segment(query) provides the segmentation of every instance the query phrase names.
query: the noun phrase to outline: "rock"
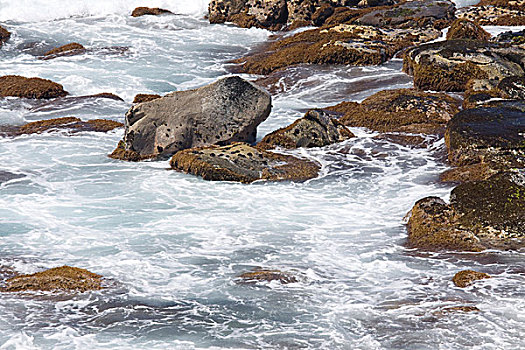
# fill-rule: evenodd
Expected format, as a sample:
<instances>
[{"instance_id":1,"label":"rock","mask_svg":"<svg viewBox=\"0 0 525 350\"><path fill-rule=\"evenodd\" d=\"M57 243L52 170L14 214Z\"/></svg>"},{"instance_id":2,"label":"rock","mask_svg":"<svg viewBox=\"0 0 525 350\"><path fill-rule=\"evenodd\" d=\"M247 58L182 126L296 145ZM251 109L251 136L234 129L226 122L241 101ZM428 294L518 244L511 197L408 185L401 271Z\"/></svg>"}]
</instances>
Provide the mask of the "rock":
<instances>
[{"instance_id":1,"label":"rock","mask_svg":"<svg viewBox=\"0 0 525 350\"><path fill-rule=\"evenodd\" d=\"M498 92L501 97L506 99L525 100L525 76L511 76L513 77L508 77L501 80L497 87Z\"/></svg>"},{"instance_id":2,"label":"rock","mask_svg":"<svg viewBox=\"0 0 525 350\"><path fill-rule=\"evenodd\" d=\"M464 110L454 116L447 125L445 139L449 154L449 161L454 165L459 166L485 162L493 162L505 167L516 167L521 168L525 167L525 144L524 140L525 126L525 102L503 103L498 107L489 107Z\"/></svg>"},{"instance_id":3,"label":"rock","mask_svg":"<svg viewBox=\"0 0 525 350\"><path fill-rule=\"evenodd\" d=\"M281 181L304 181L316 177L320 167L313 162L288 155L279 154L262 150L243 143L236 143L228 146L213 146L184 150L175 154L170 162L171 167L175 170L199 176L206 180L219 181L233 181L245 183L251 183L258 180Z\"/></svg>"},{"instance_id":4,"label":"rock","mask_svg":"<svg viewBox=\"0 0 525 350\"><path fill-rule=\"evenodd\" d=\"M498 44L472 40L447 40L447 41L424 44L408 50L404 57L404 71L414 76L414 84L416 88L423 90L448 91L465 91L472 79L482 79L494 88L505 77L525 75L523 68L525 53L525 49L514 47L503 47Z\"/></svg>"},{"instance_id":5,"label":"rock","mask_svg":"<svg viewBox=\"0 0 525 350\"><path fill-rule=\"evenodd\" d=\"M246 4L248 9L247 14L254 17L260 27L271 28L273 27L278 28L283 25L287 23L288 16L287 5L286 0L268 0L264 1L256 0L248 0Z\"/></svg>"},{"instance_id":6,"label":"rock","mask_svg":"<svg viewBox=\"0 0 525 350\"><path fill-rule=\"evenodd\" d=\"M130 109L126 115L126 128L123 142L110 157L126 160L131 160L119 156L136 153L141 159L160 157L168 157L183 149L219 144L224 145L234 142L255 142L257 126L268 117L271 109L271 96L257 86L238 77L227 77L207 86L198 89L171 93L161 98L148 102L136 105Z\"/></svg>"},{"instance_id":7,"label":"rock","mask_svg":"<svg viewBox=\"0 0 525 350\"><path fill-rule=\"evenodd\" d=\"M255 74L268 74L279 69L303 63L324 64L377 65L383 63L395 55L400 50L413 45L435 39L441 35L440 31L433 29L383 29L370 26L364 26L344 24L327 28L313 29L270 43L263 51L232 61L241 65L236 69L240 72Z\"/></svg>"},{"instance_id":8,"label":"rock","mask_svg":"<svg viewBox=\"0 0 525 350\"><path fill-rule=\"evenodd\" d=\"M426 148L430 145L429 140L421 136L417 135L409 135L401 133L384 133L373 137L373 139L380 140L385 140L394 143L399 144L405 147L416 148Z\"/></svg>"},{"instance_id":9,"label":"rock","mask_svg":"<svg viewBox=\"0 0 525 350\"><path fill-rule=\"evenodd\" d=\"M7 279L5 287L0 287L0 292L14 292L37 291L70 291L83 292L91 290L98 290L103 289L102 282L102 276L97 274L92 273L87 270L68 266L63 266L28 275L20 275Z\"/></svg>"},{"instance_id":10,"label":"rock","mask_svg":"<svg viewBox=\"0 0 525 350\"><path fill-rule=\"evenodd\" d=\"M525 25L525 12L523 8L519 9L515 9L492 6L473 6L465 8L459 9L456 13L457 18L466 19L481 25L516 26L520 26Z\"/></svg>"},{"instance_id":11,"label":"rock","mask_svg":"<svg viewBox=\"0 0 525 350\"><path fill-rule=\"evenodd\" d=\"M457 287L464 288L471 285L477 280L479 280L491 278L491 276L485 273L478 272L471 270L464 270L459 272L454 276L452 280L453 282Z\"/></svg>"},{"instance_id":12,"label":"rock","mask_svg":"<svg viewBox=\"0 0 525 350\"><path fill-rule=\"evenodd\" d=\"M0 184L16 179L25 177L25 175L21 174L17 174L1 170L0 171ZM2 267L3 266L0 266L0 271Z\"/></svg>"},{"instance_id":13,"label":"rock","mask_svg":"<svg viewBox=\"0 0 525 350\"><path fill-rule=\"evenodd\" d=\"M365 127L375 131L384 132L400 132L434 134L443 134L446 123L459 111L460 101L442 93L429 93L418 91L414 89L383 90L365 99L361 104L354 102L345 102L327 109L344 115L339 121L347 126Z\"/></svg>"},{"instance_id":14,"label":"rock","mask_svg":"<svg viewBox=\"0 0 525 350\"><path fill-rule=\"evenodd\" d=\"M0 77L0 97L10 96L34 99L48 99L65 96L69 93L63 90L63 86L52 81L39 78L29 78L18 76L9 75Z\"/></svg>"},{"instance_id":15,"label":"rock","mask_svg":"<svg viewBox=\"0 0 525 350\"><path fill-rule=\"evenodd\" d=\"M495 42L507 47L512 46L525 47L525 30L521 30L523 31L509 31L501 33L494 39L494 43Z\"/></svg>"},{"instance_id":16,"label":"rock","mask_svg":"<svg viewBox=\"0 0 525 350\"><path fill-rule=\"evenodd\" d=\"M505 169L494 163L490 162L482 162L473 164L460 166L455 168L450 169L444 172L440 176L440 181L446 183L462 183L470 181L476 181L485 180L498 173Z\"/></svg>"},{"instance_id":17,"label":"rock","mask_svg":"<svg viewBox=\"0 0 525 350\"><path fill-rule=\"evenodd\" d=\"M492 87L491 83L483 84L469 84L464 96L463 109L470 109L482 107L495 107L503 103L509 103L503 100L525 100L525 76L513 76L502 79L496 87ZM472 82L480 83L484 82L481 80L473 80Z\"/></svg>"},{"instance_id":18,"label":"rock","mask_svg":"<svg viewBox=\"0 0 525 350\"><path fill-rule=\"evenodd\" d=\"M462 39L467 39L484 41L488 41L492 36L480 26L474 22L464 19L456 19L451 25L447 33L446 38L447 40Z\"/></svg>"},{"instance_id":19,"label":"rock","mask_svg":"<svg viewBox=\"0 0 525 350\"><path fill-rule=\"evenodd\" d=\"M437 250L481 251L487 249L522 249L525 245L525 175L518 173L505 173L495 175L486 180L464 183L453 189L449 205L439 198L435 197L428 197L418 201L410 213L409 221L407 225L409 246L422 249Z\"/></svg>"},{"instance_id":20,"label":"rock","mask_svg":"<svg viewBox=\"0 0 525 350\"><path fill-rule=\"evenodd\" d=\"M103 119L98 119L86 121L82 121L81 119L73 117L66 117L62 118L58 118L31 122L18 127L11 127L5 132L6 136L18 136L28 134L39 134L48 131L68 130L73 133L85 131L106 132L124 126L123 124L115 121Z\"/></svg>"},{"instance_id":21,"label":"rock","mask_svg":"<svg viewBox=\"0 0 525 350\"><path fill-rule=\"evenodd\" d=\"M174 14L170 11L165 9L156 8L142 7L138 7L133 10L133 11L131 15L133 17L138 17L146 15L157 15L170 14Z\"/></svg>"},{"instance_id":22,"label":"rock","mask_svg":"<svg viewBox=\"0 0 525 350\"><path fill-rule=\"evenodd\" d=\"M258 148L267 149L278 147L293 149L301 147L321 147L346 140L355 136L352 132L335 119L331 117L321 110L310 110L304 116L288 126L275 131L265 136L257 146Z\"/></svg>"},{"instance_id":23,"label":"rock","mask_svg":"<svg viewBox=\"0 0 525 350\"><path fill-rule=\"evenodd\" d=\"M430 26L438 29L442 29L448 26L454 19L455 5L452 1L446 0L415 0L413 1L403 1L392 7L387 7L376 10L362 16L357 22L363 25L370 25L378 27L417 28Z\"/></svg>"},{"instance_id":24,"label":"rock","mask_svg":"<svg viewBox=\"0 0 525 350\"><path fill-rule=\"evenodd\" d=\"M333 15L334 11L334 7L329 4L323 4L312 14L312 18L311 18L314 25L319 26L323 25L326 20L331 16Z\"/></svg>"},{"instance_id":25,"label":"rock","mask_svg":"<svg viewBox=\"0 0 525 350\"><path fill-rule=\"evenodd\" d=\"M0 49L2 46L2 44L8 40L10 39L11 33L4 28L5 27L0 26Z\"/></svg>"},{"instance_id":26,"label":"rock","mask_svg":"<svg viewBox=\"0 0 525 350\"><path fill-rule=\"evenodd\" d=\"M69 43L71 44L64 45L46 52L43 56L42 59L46 60L65 56L70 56L82 54L86 52L86 50L83 45L82 45L78 43Z\"/></svg>"},{"instance_id":27,"label":"rock","mask_svg":"<svg viewBox=\"0 0 525 350\"><path fill-rule=\"evenodd\" d=\"M142 103L152 101L156 99L161 98L161 96L156 94L137 94L134 99L133 102L134 103Z\"/></svg>"},{"instance_id":28,"label":"rock","mask_svg":"<svg viewBox=\"0 0 525 350\"><path fill-rule=\"evenodd\" d=\"M223 23L227 21L228 17L233 15L242 13L248 0L211 0L208 7L208 16L210 23Z\"/></svg>"},{"instance_id":29,"label":"rock","mask_svg":"<svg viewBox=\"0 0 525 350\"><path fill-rule=\"evenodd\" d=\"M476 6L480 7L481 6L493 6L503 8L507 8L517 10L525 10L525 1L523 0L481 0Z\"/></svg>"},{"instance_id":30,"label":"rock","mask_svg":"<svg viewBox=\"0 0 525 350\"><path fill-rule=\"evenodd\" d=\"M464 305L460 306L457 306L447 307L440 310L434 313L435 316L442 316L448 314L462 312L462 313L475 312L481 312L480 308L473 306Z\"/></svg>"},{"instance_id":31,"label":"rock","mask_svg":"<svg viewBox=\"0 0 525 350\"><path fill-rule=\"evenodd\" d=\"M247 272L242 274L238 277L240 283L247 284L253 284L259 282L266 282L277 281L282 284L297 283L298 281L296 277L288 273L277 270L268 270L258 269L251 272Z\"/></svg>"}]
</instances>

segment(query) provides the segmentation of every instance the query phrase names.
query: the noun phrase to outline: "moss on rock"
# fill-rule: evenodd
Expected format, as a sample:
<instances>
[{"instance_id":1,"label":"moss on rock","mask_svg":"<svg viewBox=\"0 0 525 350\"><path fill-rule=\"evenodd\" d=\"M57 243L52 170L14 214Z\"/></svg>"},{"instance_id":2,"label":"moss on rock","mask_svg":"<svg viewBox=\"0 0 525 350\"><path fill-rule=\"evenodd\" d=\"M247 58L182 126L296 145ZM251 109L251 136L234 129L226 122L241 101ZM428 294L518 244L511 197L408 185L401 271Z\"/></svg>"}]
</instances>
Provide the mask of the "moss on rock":
<instances>
[{"instance_id":1,"label":"moss on rock","mask_svg":"<svg viewBox=\"0 0 525 350\"><path fill-rule=\"evenodd\" d=\"M483 273L471 270L464 270L455 274L455 275L452 280L454 284L458 287L463 288L467 287L473 284L475 281L485 279L491 278L491 276L485 273Z\"/></svg>"},{"instance_id":2,"label":"moss on rock","mask_svg":"<svg viewBox=\"0 0 525 350\"><path fill-rule=\"evenodd\" d=\"M0 77L0 97L12 96L33 99L48 99L66 96L68 92L64 90L62 85L52 82L52 81L39 78L28 78L20 76L9 75Z\"/></svg>"},{"instance_id":3,"label":"moss on rock","mask_svg":"<svg viewBox=\"0 0 525 350\"><path fill-rule=\"evenodd\" d=\"M46 59L50 59L63 56L70 56L75 55L82 54L86 52L86 50L84 46L78 43L70 43L51 50L44 53L43 58Z\"/></svg>"},{"instance_id":4,"label":"moss on rock","mask_svg":"<svg viewBox=\"0 0 525 350\"><path fill-rule=\"evenodd\" d=\"M238 276L240 283L247 284L251 284L259 282L268 282L277 281L283 284L295 283L298 282L297 278L291 274L277 270L270 270L258 269L253 271L244 273Z\"/></svg>"},{"instance_id":5,"label":"moss on rock","mask_svg":"<svg viewBox=\"0 0 525 350\"><path fill-rule=\"evenodd\" d=\"M137 94L134 98L133 103L142 103L152 101L156 99L161 98L161 96L156 94Z\"/></svg>"},{"instance_id":6,"label":"moss on rock","mask_svg":"<svg viewBox=\"0 0 525 350\"><path fill-rule=\"evenodd\" d=\"M447 33L446 38L447 40L460 39L465 39L486 41L490 39L491 35L486 31L482 27L475 23L466 19L456 19L451 25Z\"/></svg>"}]
</instances>

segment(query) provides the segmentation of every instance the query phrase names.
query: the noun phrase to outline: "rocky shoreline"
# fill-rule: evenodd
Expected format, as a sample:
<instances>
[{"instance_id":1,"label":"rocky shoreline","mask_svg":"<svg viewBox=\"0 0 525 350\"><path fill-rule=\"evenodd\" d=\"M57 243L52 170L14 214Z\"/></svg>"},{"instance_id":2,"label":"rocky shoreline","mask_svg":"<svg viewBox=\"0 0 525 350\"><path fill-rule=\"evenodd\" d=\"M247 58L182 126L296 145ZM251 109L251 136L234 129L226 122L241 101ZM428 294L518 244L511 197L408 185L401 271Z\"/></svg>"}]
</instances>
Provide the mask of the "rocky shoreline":
<instances>
[{"instance_id":1,"label":"rocky shoreline","mask_svg":"<svg viewBox=\"0 0 525 350\"><path fill-rule=\"evenodd\" d=\"M326 108L313 107L301 118L289 125L266 135L257 143L257 127L271 115L272 96L255 83L234 75L195 90L176 92L163 96L138 94L127 114L125 125L109 120L81 120L73 116L4 127L0 132L5 138L57 130L105 132L125 126L124 138L109 157L127 161L170 159L171 169L202 177L206 180L252 183L256 181L305 181L317 177L321 165L289 151L299 148L322 147L355 138L349 127L362 127L386 135L394 133L407 138L419 135L432 135L445 138L449 163L453 168L442 175L442 181L456 183L449 204L436 196L420 199L409 213L407 227L407 247L426 251L444 250L448 251L519 250L525 247L525 50L525 32L506 33L493 37L479 25L525 25L525 15L522 1L510 6L506 2L483 0L480 4L456 11L454 4L447 0L392 1L280 0L263 2L248 0L212 0L209 7L209 22L217 24L229 22L244 28L256 27L276 31L276 36L257 52L234 60L231 72L254 74L265 76L301 64L350 65L379 65L395 57L403 58L405 72L414 77L414 88L380 91L360 102L348 101ZM98 290L102 288L100 276L81 269L62 267L35 274L5 278L0 292L67 290L76 291ZM39 78L8 75L0 78L0 98L9 97L31 99L67 99L63 85ZM239 275L242 283L278 281L284 284L299 281L291 274L274 270L260 270ZM71 43L43 53L40 58L46 60L60 57L85 54L91 50L78 43ZM489 278L487 274L472 271L453 278L457 287L467 287L475 280ZM163 9L137 8L131 16L173 14ZM0 26L0 46L9 41L11 33ZM82 97L119 99L119 96L102 94ZM444 28L450 28L445 41L438 41ZM301 27L306 28L297 32L289 32Z\"/></svg>"}]
</instances>

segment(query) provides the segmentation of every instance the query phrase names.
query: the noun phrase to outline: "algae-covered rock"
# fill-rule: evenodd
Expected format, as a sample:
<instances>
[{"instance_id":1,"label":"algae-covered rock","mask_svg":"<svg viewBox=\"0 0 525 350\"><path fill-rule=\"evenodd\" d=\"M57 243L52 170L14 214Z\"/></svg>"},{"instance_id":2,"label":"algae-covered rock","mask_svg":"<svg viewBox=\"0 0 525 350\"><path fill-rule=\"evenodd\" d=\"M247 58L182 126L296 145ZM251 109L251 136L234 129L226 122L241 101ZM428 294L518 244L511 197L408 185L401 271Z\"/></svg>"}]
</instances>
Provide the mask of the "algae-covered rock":
<instances>
[{"instance_id":1,"label":"algae-covered rock","mask_svg":"<svg viewBox=\"0 0 525 350\"><path fill-rule=\"evenodd\" d=\"M268 117L271 109L271 96L265 91L253 84L238 77L233 76L221 79L214 83L194 90L174 92L160 98L133 106L126 115L126 128L123 141L111 157L126 160L137 160L136 154L140 158L168 157L183 149L218 144L225 145L234 142L255 142L257 126ZM118 158L133 154L132 158Z\"/></svg>"},{"instance_id":2,"label":"algae-covered rock","mask_svg":"<svg viewBox=\"0 0 525 350\"><path fill-rule=\"evenodd\" d=\"M494 175L487 180L468 182L460 185L453 189L449 205L437 197L427 197L417 202L410 214L409 221L407 225L409 246L423 249L438 250L481 251L487 249L520 249L525 247L525 177L522 173L513 172Z\"/></svg>"},{"instance_id":3,"label":"algae-covered rock","mask_svg":"<svg viewBox=\"0 0 525 350\"><path fill-rule=\"evenodd\" d=\"M62 118L57 118L37 121L28 123L21 126L13 127L8 127L5 132L6 136L17 136L29 134L37 134L50 131L66 130L72 133L85 131L106 132L124 126L123 124L112 120L100 119L85 121L75 117L64 117Z\"/></svg>"},{"instance_id":4,"label":"algae-covered rock","mask_svg":"<svg viewBox=\"0 0 525 350\"><path fill-rule=\"evenodd\" d=\"M458 18L470 20L480 25L486 26L490 25L505 26L520 26L525 25L525 8L522 6L521 8L505 7L489 5L488 6L483 5L479 6L473 6L460 9L455 13ZM511 1L507 1L507 3L511 3Z\"/></svg>"},{"instance_id":5,"label":"algae-covered rock","mask_svg":"<svg viewBox=\"0 0 525 350\"><path fill-rule=\"evenodd\" d=\"M502 102L496 107L488 107L464 110L454 116L448 123L445 138L448 149L450 162L457 166L486 162L493 162L502 166L520 168L525 167L525 140L524 136L525 130L525 103L518 101L514 102Z\"/></svg>"},{"instance_id":6,"label":"algae-covered rock","mask_svg":"<svg viewBox=\"0 0 525 350\"><path fill-rule=\"evenodd\" d=\"M523 68L523 57L525 57L525 49L517 47L504 47L495 43L488 43L484 41L468 40L447 40L447 41L424 44L406 51L404 58L404 71L414 76L414 84L416 88L423 90L448 91L465 91L472 79L481 79L490 84L491 87L495 87L502 80L507 77L525 75Z\"/></svg>"},{"instance_id":7,"label":"algae-covered rock","mask_svg":"<svg viewBox=\"0 0 525 350\"><path fill-rule=\"evenodd\" d=\"M485 279L491 278L491 276L485 273L475 271L471 270L464 270L459 272L454 276L452 280L454 284L458 287L463 288L467 287L473 284L475 281Z\"/></svg>"},{"instance_id":8,"label":"algae-covered rock","mask_svg":"<svg viewBox=\"0 0 525 350\"><path fill-rule=\"evenodd\" d=\"M370 26L346 24L309 30L282 39L271 43L263 51L232 61L239 64L237 70L240 72L256 74L268 74L279 69L303 63L323 64L378 65L393 57L395 53L407 47L438 38L441 34L439 30L431 28L399 29L393 28L378 28Z\"/></svg>"},{"instance_id":9,"label":"algae-covered rock","mask_svg":"<svg viewBox=\"0 0 525 350\"><path fill-rule=\"evenodd\" d=\"M0 288L0 291L5 292L43 291L72 291L83 292L91 290L99 290L103 288L102 283L102 276L97 274L92 273L87 270L68 266L63 266L28 275L21 275L10 278L6 281L5 286Z\"/></svg>"},{"instance_id":10,"label":"algae-covered rock","mask_svg":"<svg viewBox=\"0 0 525 350\"><path fill-rule=\"evenodd\" d=\"M0 77L0 97L12 96L33 99L48 99L65 96L69 93L63 90L63 86L52 81L39 78L28 78L20 76L9 75Z\"/></svg>"},{"instance_id":11,"label":"algae-covered rock","mask_svg":"<svg viewBox=\"0 0 525 350\"><path fill-rule=\"evenodd\" d=\"M282 284L297 283L298 281L296 277L289 273L276 270L272 270L256 269L256 270L249 272L244 273L239 276L239 283L246 284L253 284L259 282L268 282L277 281Z\"/></svg>"},{"instance_id":12,"label":"algae-covered rock","mask_svg":"<svg viewBox=\"0 0 525 350\"><path fill-rule=\"evenodd\" d=\"M131 16L134 17L138 17L146 15L154 15L156 16L166 14L172 14L172 12L168 10L159 8L140 7L136 7L132 12Z\"/></svg>"},{"instance_id":13,"label":"algae-covered rock","mask_svg":"<svg viewBox=\"0 0 525 350\"><path fill-rule=\"evenodd\" d=\"M340 122L347 126L365 127L379 132L401 132L439 134L443 133L445 124L459 111L460 101L442 93L430 93L418 91L414 89L382 90L359 103L353 102L345 102L326 109L343 115Z\"/></svg>"},{"instance_id":14,"label":"algae-covered rock","mask_svg":"<svg viewBox=\"0 0 525 350\"><path fill-rule=\"evenodd\" d=\"M279 154L262 150L243 143L236 143L228 146L214 146L189 149L178 152L172 157L170 164L173 169L187 173L199 176L206 180L219 181L233 181L245 183L251 183L258 180L281 181L285 180L296 181L304 181L318 176L319 166L314 162L289 155Z\"/></svg>"},{"instance_id":15,"label":"algae-covered rock","mask_svg":"<svg viewBox=\"0 0 525 350\"><path fill-rule=\"evenodd\" d=\"M11 34L8 30L1 26L0 27L0 48L1 48L3 43L10 39Z\"/></svg>"},{"instance_id":16,"label":"algae-covered rock","mask_svg":"<svg viewBox=\"0 0 525 350\"><path fill-rule=\"evenodd\" d=\"M142 103L152 101L156 99L161 98L161 96L156 94L137 94L134 98L133 103Z\"/></svg>"},{"instance_id":17,"label":"algae-covered rock","mask_svg":"<svg viewBox=\"0 0 525 350\"><path fill-rule=\"evenodd\" d=\"M479 25L473 22L466 19L456 19L451 25L447 33L446 38L447 40L462 39L466 39L486 41L490 39L492 36Z\"/></svg>"},{"instance_id":18,"label":"algae-covered rock","mask_svg":"<svg viewBox=\"0 0 525 350\"><path fill-rule=\"evenodd\" d=\"M82 54L86 52L86 50L84 46L78 43L70 43L48 51L43 55L43 59L46 60L64 56L70 56Z\"/></svg>"},{"instance_id":19,"label":"algae-covered rock","mask_svg":"<svg viewBox=\"0 0 525 350\"><path fill-rule=\"evenodd\" d=\"M321 110L310 110L304 116L288 126L275 131L265 136L257 146L259 148L269 149L277 147L281 147L291 149L302 147L310 148L311 147L321 147L346 140L354 136L351 131L339 122Z\"/></svg>"}]
</instances>

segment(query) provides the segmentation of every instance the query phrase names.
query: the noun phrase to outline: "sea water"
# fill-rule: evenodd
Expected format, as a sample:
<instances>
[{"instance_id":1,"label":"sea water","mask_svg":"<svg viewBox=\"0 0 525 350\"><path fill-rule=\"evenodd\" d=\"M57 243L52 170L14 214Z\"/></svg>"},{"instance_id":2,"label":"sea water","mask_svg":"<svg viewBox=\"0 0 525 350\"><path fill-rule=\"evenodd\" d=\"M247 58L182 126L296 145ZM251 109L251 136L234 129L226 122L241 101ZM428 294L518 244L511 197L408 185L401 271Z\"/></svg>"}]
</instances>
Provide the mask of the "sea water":
<instances>
[{"instance_id":1,"label":"sea water","mask_svg":"<svg viewBox=\"0 0 525 350\"><path fill-rule=\"evenodd\" d=\"M122 129L106 133L86 132L72 135L67 132L0 138L0 170L23 176L0 184L0 264L27 274L62 265L82 267L105 276L106 290L75 295L37 294L0 294L0 349L504 349L520 349L525 328L524 253L512 252L460 253L427 253L407 248L404 216L418 199L432 195L448 199L451 187L439 183L438 176L445 169L443 140L427 137L427 148L412 148L389 142L364 129L353 128L356 138L331 146L293 152L322 164L320 177L303 183L256 183L251 185L211 182L169 170L168 162L127 163L107 158L123 135ZM258 29L242 29L229 25L210 25L203 19L206 1L74 1L0 1L0 22L14 34L0 51L0 73L47 78L64 85L73 97L111 91L123 98L125 102L103 99L53 103L10 98L0 100L0 125L13 125L55 117L74 116L84 119L107 118L123 121L135 93L166 93L200 87L228 74L229 60L240 57L267 40L271 33ZM273 108L269 119L260 126L258 138L297 119L309 108L329 106L345 100L359 101L380 90L413 86L411 78L401 72L402 61L394 60L378 67L306 66L291 68L273 87ZM237 276L256 268L277 269L294 274L299 282L285 285L274 282L248 285L238 283ZM44 61L37 57L50 48L76 41L91 49L87 54ZM495 276L466 289L457 289L450 280L454 274L463 269L476 269ZM128 15L138 5L167 7L178 15L134 18ZM469 313L445 313L444 308L473 305L481 311Z\"/></svg>"}]
</instances>

